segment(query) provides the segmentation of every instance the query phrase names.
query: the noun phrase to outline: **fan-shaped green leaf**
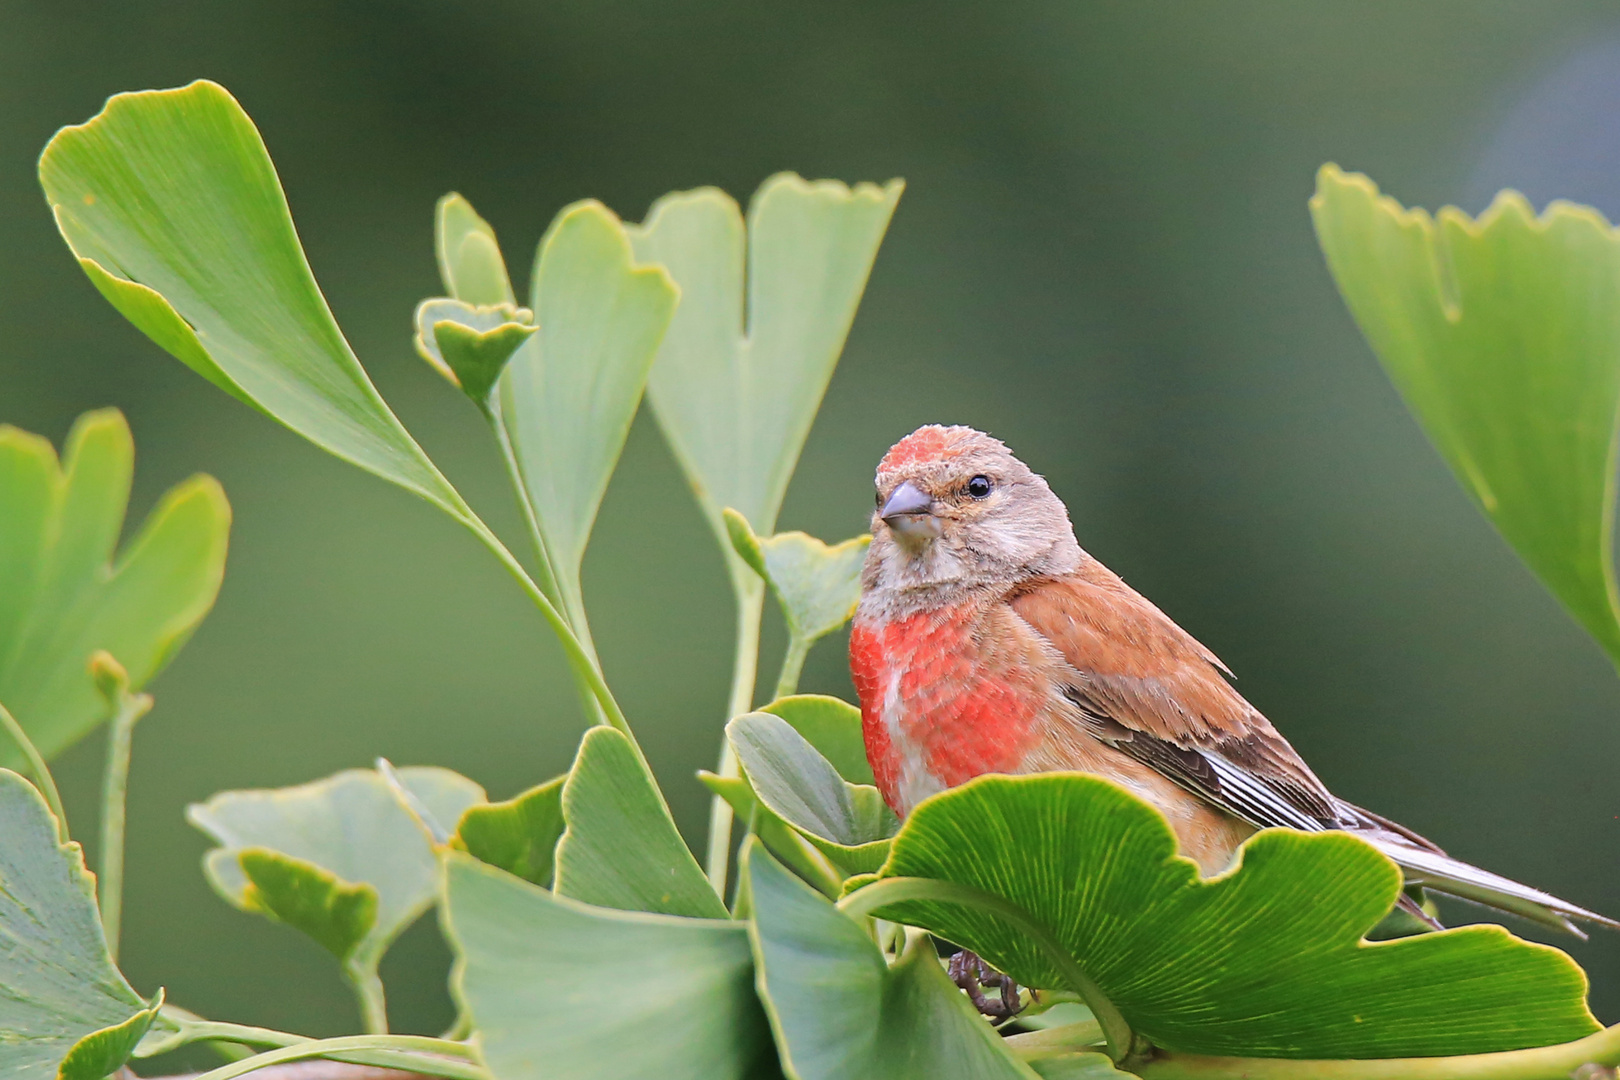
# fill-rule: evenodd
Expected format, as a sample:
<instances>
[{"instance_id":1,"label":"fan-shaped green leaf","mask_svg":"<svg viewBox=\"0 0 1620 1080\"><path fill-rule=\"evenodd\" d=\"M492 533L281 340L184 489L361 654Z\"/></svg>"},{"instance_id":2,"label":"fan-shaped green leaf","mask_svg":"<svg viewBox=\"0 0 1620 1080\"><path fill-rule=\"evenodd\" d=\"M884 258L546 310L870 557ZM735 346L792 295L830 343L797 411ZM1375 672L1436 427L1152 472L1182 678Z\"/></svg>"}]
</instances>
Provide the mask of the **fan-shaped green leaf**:
<instances>
[{"instance_id":1,"label":"fan-shaped green leaf","mask_svg":"<svg viewBox=\"0 0 1620 1080\"><path fill-rule=\"evenodd\" d=\"M832 696L805 694L781 698L759 710L783 718L831 763L843 778L853 784L873 786L875 781L866 753L860 709Z\"/></svg>"},{"instance_id":2,"label":"fan-shaped green leaf","mask_svg":"<svg viewBox=\"0 0 1620 1080\"><path fill-rule=\"evenodd\" d=\"M1422 209L1405 210L1362 175L1322 168L1311 208L1322 249L1346 302L1395 385L1469 495L1553 593L1620 665L1620 603L1613 566L1613 533L1620 424L1620 235L1593 209L1556 201L1539 218L1518 192L1502 192L1477 221L1451 206L1432 217Z\"/></svg>"},{"instance_id":3,"label":"fan-shaped green leaf","mask_svg":"<svg viewBox=\"0 0 1620 1080\"><path fill-rule=\"evenodd\" d=\"M697 775L701 783L730 806L738 820L746 823L752 836L760 841L772 855L806 882L831 899L841 896L846 872L835 866L798 830L790 826L760 802L744 777L723 777L700 769ZM747 878L745 874L739 882L737 899L733 906L734 917L747 918L750 910L743 899L747 894ZM876 860L879 865L886 854L886 847Z\"/></svg>"},{"instance_id":4,"label":"fan-shaped green leaf","mask_svg":"<svg viewBox=\"0 0 1620 1080\"><path fill-rule=\"evenodd\" d=\"M676 307L677 291L662 267L637 265L624 227L613 213L596 201L584 201L565 208L554 220L539 246L533 273L531 303L539 333L514 356L499 387L499 416L509 438L523 485L572 620L583 626L583 604L579 594L580 567L595 517L641 399L653 361Z\"/></svg>"},{"instance_id":5,"label":"fan-shaped green leaf","mask_svg":"<svg viewBox=\"0 0 1620 1080\"><path fill-rule=\"evenodd\" d=\"M93 897L94 887L77 844L60 842L57 824L40 795L19 775L0 768L0 988L0 1074L11 1080L56 1080L59 1066L73 1052L71 1080L88 1080L90 1069L106 1067L95 1079L120 1067L150 1024L160 1001L149 1006L128 984L109 956Z\"/></svg>"},{"instance_id":6,"label":"fan-shaped green leaf","mask_svg":"<svg viewBox=\"0 0 1620 1080\"><path fill-rule=\"evenodd\" d=\"M158 1019L164 1000L164 991L160 989L152 1003L145 1009L121 1023L86 1035L73 1045L56 1070L56 1080L101 1080L114 1074L135 1054L137 1048Z\"/></svg>"},{"instance_id":7,"label":"fan-shaped green leaf","mask_svg":"<svg viewBox=\"0 0 1620 1080\"><path fill-rule=\"evenodd\" d=\"M919 935L891 968L863 928L788 873L757 847L750 847L742 871L750 876L754 916L750 927L760 992L775 1033L785 1074L793 1080L886 1080L901 1077L953 1080L1034 1079L1036 1074L1009 1054L1002 1041L945 974L929 939Z\"/></svg>"},{"instance_id":8,"label":"fan-shaped green leaf","mask_svg":"<svg viewBox=\"0 0 1620 1080\"><path fill-rule=\"evenodd\" d=\"M385 405L339 331L309 269L272 163L256 128L235 100L220 85L200 80L180 89L118 94L90 122L58 131L40 158L40 178L61 232L87 274L107 299L148 336L212 382L336 455L410 489L461 518L466 506Z\"/></svg>"},{"instance_id":9,"label":"fan-shaped green leaf","mask_svg":"<svg viewBox=\"0 0 1620 1080\"><path fill-rule=\"evenodd\" d=\"M681 303L658 354L648 387L655 414L724 550L731 551L720 510L731 506L756 528L772 533L787 484L847 335L878 246L903 187L902 181L851 187L832 181L807 182L792 173L767 179L751 201L746 225L735 201L712 187L666 196L654 204L644 224L629 231L637 256L665 266L681 290Z\"/></svg>"},{"instance_id":10,"label":"fan-shaped green leaf","mask_svg":"<svg viewBox=\"0 0 1620 1080\"><path fill-rule=\"evenodd\" d=\"M538 885L549 886L553 876L555 850L565 828L561 795L567 775L554 778L507 801L471 806L464 812L449 846L468 852L478 859Z\"/></svg>"},{"instance_id":11,"label":"fan-shaped green leaf","mask_svg":"<svg viewBox=\"0 0 1620 1080\"><path fill-rule=\"evenodd\" d=\"M759 538L742 515L728 507L722 513L735 552L772 587L781 605L791 636L811 642L842 627L853 615L860 593L862 568L871 537L865 534L832 546L799 531L780 533L767 538Z\"/></svg>"},{"instance_id":12,"label":"fan-shaped green leaf","mask_svg":"<svg viewBox=\"0 0 1620 1080\"><path fill-rule=\"evenodd\" d=\"M314 937L335 954L367 965L382 955L394 938L432 904L439 886L438 859L428 836L378 773L368 770L348 770L315 782L285 789L223 792L188 808L187 819L222 845L204 857L209 881L229 902L245 910L271 913ZM481 787L452 771L431 767L398 769L400 780L439 821L458 821L469 806L485 801ZM366 889L374 894L374 903L365 899Z\"/></svg>"},{"instance_id":13,"label":"fan-shaped green leaf","mask_svg":"<svg viewBox=\"0 0 1620 1080\"><path fill-rule=\"evenodd\" d=\"M660 793L637 761L634 749L624 734L600 725L587 732L562 791L562 812L568 827L556 849L556 893L597 906L695 917L726 918L728 913L679 834Z\"/></svg>"},{"instance_id":14,"label":"fan-shaped green leaf","mask_svg":"<svg viewBox=\"0 0 1620 1080\"><path fill-rule=\"evenodd\" d=\"M495 383L518 348L536 333L531 313L508 304L477 307L456 299L438 298L424 301L417 307L415 343L418 353L481 408L488 411Z\"/></svg>"},{"instance_id":15,"label":"fan-shaped green leaf","mask_svg":"<svg viewBox=\"0 0 1620 1080\"><path fill-rule=\"evenodd\" d=\"M468 201L457 193L450 193L440 199L436 207L435 234L436 254L441 277L449 296L475 306L513 305L516 301L507 270L492 227L478 215Z\"/></svg>"},{"instance_id":16,"label":"fan-shaped green leaf","mask_svg":"<svg viewBox=\"0 0 1620 1080\"><path fill-rule=\"evenodd\" d=\"M242 908L262 912L305 933L343 962L349 961L377 925L378 890L368 883L350 884L316 864L265 848L249 847L236 852L236 861L248 883L239 898Z\"/></svg>"},{"instance_id":17,"label":"fan-shaped green leaf","mask_svg":"<svg viewBox=\"0 0 1620 1080\"><path fill-rule=\"evenodd\" d=\"M806 739L785 720L770 713L758 712L736 718L727 725L727 736L754 794L767 809L800 832L830 860L850 874L876 871L888 854L889 840L900 826L875 787L849 784Z\"/></svg>"},{"instance_id":18,"label":"fan-shaped green leaf","mask_svg":"<svg viewBox=\"0 0 1620 1080\"><path fill-rule=\"evenodd\" d=\"M1392 907L1401 886L1400 872L1383 855L1348 834L1266 830L1245 843L1238 866L1213 879L1202 879L1194 863L1176 854L1175 837L1159 812L1107 781L1078 773L1022 777L986 776L923 801L896 837L882 876L924 877L967 885L1009 900L1050 929L1136 1030L1161 1047L1188 1053L1291 1058L1358 1058L1468 1054L1558 1043L1590 1034L1598 1026L1585 1005L1585 974L1560 950L1522 941L1498 926L1471 926L1392 941L1365 943L1362 936ZM916 902L887 907L884 915L927 928L974 951L1025 985L1058 988L1060 975L1035 946L990 914L949 904Z\"/></svg>"},{"instance_id":19,"label":"fan-shaped green leaf","mask_svg":"<svg viewBox=\"0 0 1620 1080\"><path fill-rule=\"evenodd\" d=\"M92 653L106 649L124 666L135 690L149 682L181 647L212 606L223 576L231 509L217 483L209 477L194 477L165 494L132 541L114 558L127 504L133 469L133 445L127 425L118 411L85 413L70 432L60 465L48 440L0 425L0 697L46 757L61 751L105 720L108 707L96 688L88 667ZM21 762L21 753L0 737L0 764Z\"/></svg>"},{"instance_id":20,"label":"fan-shaped green leaf","mask_svg":"<svg viewBox=\"0 0 1620 1080\"><path fill-rule=\"evenodd\" d=\"M457 852L448 854L444 926L456 957L451 990L475 1024L482 1056L496 1080L549 1080L561 1076L588 1076L596 1080L725 1080L753 1076L771 1057L770 1033L753 988L753 967L745 924L728 920L692 919L592 907L557 896Z\"/></svg>"}]
</instances>

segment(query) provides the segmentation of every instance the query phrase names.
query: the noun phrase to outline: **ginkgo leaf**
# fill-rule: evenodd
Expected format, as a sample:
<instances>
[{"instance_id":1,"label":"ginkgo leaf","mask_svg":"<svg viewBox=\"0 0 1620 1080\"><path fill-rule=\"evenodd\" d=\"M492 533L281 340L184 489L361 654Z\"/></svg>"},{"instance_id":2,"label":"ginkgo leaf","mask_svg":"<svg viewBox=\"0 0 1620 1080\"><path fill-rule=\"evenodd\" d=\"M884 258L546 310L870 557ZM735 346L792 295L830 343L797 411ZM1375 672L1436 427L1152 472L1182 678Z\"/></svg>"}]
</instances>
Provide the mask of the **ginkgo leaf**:
<instances>
[{"instance_id":1,"label":"ginkgo leaf","mask_svg":"<svg viewBox=\"0 0 1620 1080\"><path fill-rule=\"evenodd\" d=\"M862 567L872 537L864 534L832 546L797 530L760 539L741 514L727 507L722 514L736 553L769 584L779 600L791 636L811 642L842 627L853 615L860 596Z\"/></svg>"},{"instance_id":2,"label":"ginkgo leaf","mask_svg":"<svg viewBox=\"0 0 1620 1080\"><path fill-rule=\"evenodd\" d=\"M727 736L754 795L776 816L796 829L830 860L851 875L876 871L888 856L890 839L900 826L875 787L848 783L816 748L781 717L759 711L733 719L727 726Z\"/></svg>"},{"instance_id":3,"label":"ginkgo leaf","mask_svg":"<svg viewBox=\"0 0 1620 1080\"><path fill-rule=\"evenodd\" d=\"M44 755L52 757L104 721L108 709L88 669L92 654L105 649L127 670L130 686L138 690L160 672L211 609L223 577L231 510L219 485L210 477L198 476L166 492L133 539L115 556L133 475L133 444L127 424L115 409L83 415L69 434L60 464L48 440L0 425L0 702L12 712ZM0 764L18 764L23 757L8 739L0 738Z\"/></svg>"},{"instance_id":4,"label":"ginkgo leaf","mask_svg":"<svg viewBox=\"0 0 1620 1080\"><path fill-rule=\"evenodd\" d=\"M515 355L499 385L499 417L511 445L523 487L563 595L562 603L579 630L583 626L583 602L579 593L580 567L601 500L626 440L660 344L676 309L677 291L663 267L638 264L623 224L599 202L584 200L560 211L539 245L534 266L530 302L539 332Z\"/></svg>"},{"instance_id":5,"label":"ginkgo leaf","mask_svg":"<svg viewBox=\"0 0 1620 1080\"><path fill-rule=\"evenodd\" d=\"M57 822L36 790L18 774L0 768L0 962L0 1074L10 1080L59 1080L88 1080L97 1080L122 1066L153 1021L160 1001L146 1003L129 985L110 958L93 897L94 885L77 844L61 842Z\"/></svg>"},{"instance_id":6,"label":"ginkgo leaf","mask_svg":"<svg viewBox=\"0 0 1620 1080\"><path fill-rule=\"evenodd\" d=\"M493 229L476 212L468 201L456 192L442 196L436 207L435 224L436 255L442 281L449 296L475 306L512 305L516 302L506 266Z\"/></svg>"},{"instance_id":7,"label":"ginkgo leaf","mask_svg":"<svg viewBox=\"0 0 1620 1080\"><path fill-rule=\"evenodd\" d=\"M348 770L311 783L283 789L222 792L187 809L187 819L221 845L205 856L205 871L216 890L236 907L274 915L308 934L341 958L371 965L396 937L432 904L439 887L438 857L428 836L377 771ZM400 780L439 821L457 821L470 806L485 802L484 791L473 781L440 767L410 767L397 770Z\"/></svg>"},{"instance_id":8,"label":"ginkgo leaf","mask_svg":"<svg viewBox=\"0 0 1620 1080\"><path fill-rule=\"evenodd\" d=\"M417 307L415 345L419 354L486 412L494 386L515 352L536 333L531 312L505 304L493 306L474 306L456 299L438 298L424 301Z\"/></svg>"},{"instance_id":9,"label":"ginkgo leaf","mask_svg":"<svg viewBox=\"0 0 1620 1080\"><path fill-rule=\"evenodd\" d=\"M1398 868L1370 845L1348 834L1264 830L1247 841L1230 871L1209 879L1176 850L1175 836L1160 812L1105 779L1072 772L1029 776L986 776L929 798L914 809L895 839L880 878L921 878L959 885L1009 901L1046 928L1137 1032L1168 1051L1245 1057L1368 1058L1471 1054L1561 1043L1590 1034L1599 1027L1585 1004L1586 980L1580 968L1560 950L1518 939L1499 926L1475 925L1371 944L1363 937L1393 905L1403 882ZM1031 938L985 908L930 899L880 907L882 915L924 928L973 951L1026 986L1065 989L1062 973Z\"/></svg>"},{"instance_id":10,"label":"ginkgo leaf","mask_svg":"<svg viewBox=\"0 0 1620 1080\"><path fill-rule=\"evenodd\" d=\"M746 223L735 201L714 187L672 194L657 200L642 225L629 230L638 258L666 266L681 291L681 303L661 347L648 385L655 415L724 550L731 549L720 511L731 506L756 528L773 533L785 490L852 322L876 252L904 185L898 179L883 185L811 181L784 172L767 180L752 198Z\"/></svg>"},{"instance_id":11,"label":"ginkgo leaf","mask_svg":"<svg viewBox=\"0 0 1620 1080\"><path fill-rule=\"evenodd\" d=\"M549 886L552 882L556 847L565 830L562 803L562 789L567 778L565 774L532 788L510 800L471 806L464 812L450 841L450 846L535 884Z\"/></svg>"},{"instance_id":12,"label":"ginkgo leaf","mask_svg":"<svg viewBox=\"0 0 1620 1080\"><path fill-rule=\"evenodd\" d=\"M633 746L625 736L602 725L587 731L560 797L566 829L556 849L555 892L597 906L695 917L724 918L729 914L679 834L660 793L647 772L638 765Z\"/></svg>"},{"instance_id":13,"label":"ginkgo leaf","mask_svg":"<svg viewBox=\"0 0 1620 1080\"><path fill-rule=\"evenodd\" d=\"M451 981L452 993L474 1021L481 1056L497 1080L551 1080L555 1077L590 1077L594 1080L741 1080L771 1076L771 1039L753 987L753 966L745 925L730 919L695 919L594 907L559 896L457 852L448 854L443 926L457 958Z\"/></svg>"},{"instance_id":14,"label":"ginkgo leaf","mask_svg":"<svg viewBox=\"0 0 1620 1080\"><path fill-rule=\"evenodd\" d=\"M1538 217L1521 194L1503 191L1477 220L1450 206L1433 216L1421 209L1405 209L1363 176L1325 165L1310 206L1321 246L1344 299L1402 397L1477 506L1563 605L1620 665L1620 595L1615 582L1613 543L1620 418L1620 233L1593 209L1555 201Z\"/></svg>"},{"instance_id":15,"label":"ginkgo leaf","mask_svg":"<svg viewBox=\"0 0 1620 1080\"><path fill-rule=\"evenodd\" d=\"M464 521L470 511L385 404L339 330L309 268L272 162L257 129L235 99L216 83L200 80L183 88L114 95L95 118L57 132L40 158L40 179L63 236L89 278L109 302L158 344L226 392L273 417L323 449L413 491Z\"/></svg>"},{"instance_id":16,"label":"ginkgo leaf","mask_svg":"<svg viewBox=\"0 0 1620 1080\"><path fill-rule=\"evenodd\" d=\"M1016 1059L947 976L927 935L916 936L897 963L889 966L864 928L790 875L756 846L746 852L742 870L749 875L754 913L750 928L761 994L776 1035L785 1074L793 1080L884 1080L901 1076L935 1080L1035 1080L1036 1074Z\"/></svg>"}]
</instances>

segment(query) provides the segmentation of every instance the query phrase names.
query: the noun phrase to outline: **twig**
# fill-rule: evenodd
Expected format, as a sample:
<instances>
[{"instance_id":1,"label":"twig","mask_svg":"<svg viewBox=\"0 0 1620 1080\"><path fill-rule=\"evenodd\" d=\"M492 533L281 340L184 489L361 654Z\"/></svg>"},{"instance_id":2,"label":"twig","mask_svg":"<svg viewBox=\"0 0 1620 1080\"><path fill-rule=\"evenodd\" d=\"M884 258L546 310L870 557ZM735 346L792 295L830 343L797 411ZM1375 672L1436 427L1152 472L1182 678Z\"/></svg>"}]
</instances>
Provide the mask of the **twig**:
<instances>
[{"instance_id":1,"label":"twig","mask_svg":"<svg viewBox=\"0 0 1620 1080\"><path fill-rule=\"evenodd\" d=\"M252 1074L258 1080L429 1080L423 1074L376 1067L326 1061L309 1061L267 1067ZM148 1080L197 1080L203 1073L186 1073L154 1078ZM118 1079L140 1080L126 1070Z\"/></svg>"}]
</instances>

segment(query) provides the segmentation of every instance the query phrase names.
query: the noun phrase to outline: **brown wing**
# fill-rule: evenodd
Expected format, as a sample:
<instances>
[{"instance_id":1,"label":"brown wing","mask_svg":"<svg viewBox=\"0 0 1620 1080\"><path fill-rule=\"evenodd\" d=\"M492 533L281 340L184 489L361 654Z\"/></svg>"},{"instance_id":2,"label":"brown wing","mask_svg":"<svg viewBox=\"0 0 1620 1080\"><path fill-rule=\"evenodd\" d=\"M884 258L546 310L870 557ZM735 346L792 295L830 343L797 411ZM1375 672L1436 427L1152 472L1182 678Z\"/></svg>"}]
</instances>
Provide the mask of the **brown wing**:
<instances>
[{"instance_id":1,"label":"brown wing","mask_svg":"<svg viewBox=\"0 0 1620 1080\"><path fill-rule=\"evenodd\" d=\"M1217 807L1257 827L1282 826L1313 831L1350 826L1353 819L1266 718L1231 687L1224 676L1229 673L1216 656L1100 563L1089 559L1075 575L1039 579L1018 587L1008 598L1013 610L1057 649L1074 671L1064 694L1077 705L1096 736L1146 764Z\"/></svg>"}]
</instances>

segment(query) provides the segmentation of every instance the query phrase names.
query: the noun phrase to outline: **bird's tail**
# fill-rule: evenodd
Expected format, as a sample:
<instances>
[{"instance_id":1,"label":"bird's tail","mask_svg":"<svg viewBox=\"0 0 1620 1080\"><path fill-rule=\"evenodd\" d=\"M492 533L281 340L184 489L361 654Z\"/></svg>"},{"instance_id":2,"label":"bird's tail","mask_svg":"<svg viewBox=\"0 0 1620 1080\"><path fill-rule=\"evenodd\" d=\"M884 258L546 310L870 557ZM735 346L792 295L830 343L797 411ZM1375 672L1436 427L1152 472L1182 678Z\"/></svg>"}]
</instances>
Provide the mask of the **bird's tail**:
<instances>
[{"instance_id":1,"label":"bird's tail","mask_svg":"<svg viewBox=\"0 0 1620 1080\"><path fill-rule=\"evenodd\" d=\"M1619 922L1539 890L1450 857L1432 843L1393 822L1356 807L1344 805L1358 820L1354 833L1372 844L1401 868L1408 883L1513 914L1585 939L1588 935L1574 923L1583 922L1620 931Z\"/></svg>"}]
</instances>

